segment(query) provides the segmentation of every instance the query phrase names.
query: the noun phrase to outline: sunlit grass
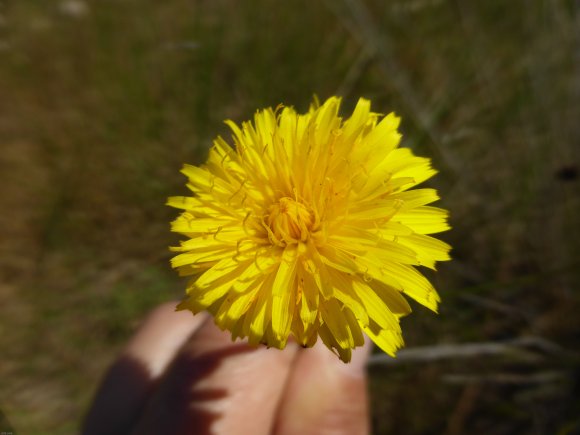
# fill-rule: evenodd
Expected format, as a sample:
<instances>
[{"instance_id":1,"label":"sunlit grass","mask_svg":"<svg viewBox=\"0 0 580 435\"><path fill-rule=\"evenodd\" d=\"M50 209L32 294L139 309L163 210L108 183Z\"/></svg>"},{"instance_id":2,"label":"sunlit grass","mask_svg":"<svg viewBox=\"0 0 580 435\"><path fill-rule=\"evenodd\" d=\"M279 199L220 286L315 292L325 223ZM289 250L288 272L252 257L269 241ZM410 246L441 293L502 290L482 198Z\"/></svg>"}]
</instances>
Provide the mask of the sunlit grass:
<instances>
[{"instance_id":1,"label":"sunlit grass","mask_svg":"<svg viewBox=\"0 0 580 435\"><path fill-rule=\"evenodd\" d=\"M580 75L577 52L578 5L572 1L480 1L468 3L440 0L382 2L373 0L270 2L264 0L207 2L112 0L85 2L86 13L74 14L60 2L20 1L0 3L0 130L2 199L0 255L1 266L0 373L0 406L19 433L73 434L100 376L142 316L153 305L180 295L181 285L169 271L167 246L176 242L167 229L174 212L163 206L166 197L182 189L178 169L183 162L200 163L213 137L226 132L222 119L246 120L256 108L292 102L303 111L315 93L324 98L339 92L348 111L360 95L372 99L375 110L395 111L403 117L404 144L433 159L441 172L433 182L451 213L454 230L443 237L454 246L454 261L433 277L443 299L440 316L433 320L417 306L415 320L406 325L408 346L453 342L494 340L529 334L545 336L566 347L577 341L580 231L577 225L580 107L577 103ZM446 386L438 377L441 371L458 369L430 366L393 373L373 371L373 420L384 433L446 433L493 433L558 429L574 423L572 393L560 388L553 397L521 386L507 392L498 387L475 393L466 386ZM550 397L561 404L534 420L521 413L543 407ZM404 404L420 394L431 406L420 416ZM469 419L457 413L470 394L475 395Z\"/></svg>"}]
</instances>

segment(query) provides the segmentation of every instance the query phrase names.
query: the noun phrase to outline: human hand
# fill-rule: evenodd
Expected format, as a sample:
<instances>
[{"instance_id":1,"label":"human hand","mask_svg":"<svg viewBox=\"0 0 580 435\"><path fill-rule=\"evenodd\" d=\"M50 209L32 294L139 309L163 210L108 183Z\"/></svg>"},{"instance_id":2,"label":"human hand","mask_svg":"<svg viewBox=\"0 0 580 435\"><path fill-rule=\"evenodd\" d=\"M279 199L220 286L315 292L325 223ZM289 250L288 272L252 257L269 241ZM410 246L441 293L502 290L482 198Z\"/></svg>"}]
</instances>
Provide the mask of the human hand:
<instances>
[{"instance_id":1,"label":"human hand","mask_svg":"<svg viewBox=\"0 0 580 435\"><path fill-rule=\"evenodd\" d=\"M278 435L341 434L356 435L369 433L365 365L370 349L370 343L355 351L350 364L344 364L321 343L310 349L303 349L291 341L283 351L252 346L240 341L232 342L229 333L220 331L206 314L193 316L188 312L174 312L175 304L164 304L151 313L130 341L120 357L106 374L84 423L84 435L102 434L169 435L207 435L211 434L246 435L274 434Z\"/></svg>"}]
</instances>

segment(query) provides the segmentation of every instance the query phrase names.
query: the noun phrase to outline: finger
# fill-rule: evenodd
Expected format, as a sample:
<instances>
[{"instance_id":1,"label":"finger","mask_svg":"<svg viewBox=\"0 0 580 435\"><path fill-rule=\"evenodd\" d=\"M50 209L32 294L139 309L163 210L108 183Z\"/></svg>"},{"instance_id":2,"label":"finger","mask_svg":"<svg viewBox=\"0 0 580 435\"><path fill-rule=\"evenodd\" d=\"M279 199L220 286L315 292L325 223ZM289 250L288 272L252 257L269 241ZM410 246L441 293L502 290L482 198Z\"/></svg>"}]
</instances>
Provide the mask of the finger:
<instances>
[{"instance_id":1,"label":"finger","mask_svg":"<svg viewBox=\"0 0 580 435\"><path fill-rule=\"evenodd\" d=\"M353 351L351 363L344 364L321 343L300 352L290 377L286 391L282 399L275 430L275 435L291 435L295 434L308 435L320 434L345 435L361 435L369 433L368 406L365 365L372 346L368 338L365 346Z\"/></svg>"},{"instance_id":2,"label":"finger","mask_svg":"<svg viewBox=\"0 0 580 435\"><path fill-rule=\"evenodd\" d=\"M271 433L275 413L297 349L295 344L289 344L284 351L251 346L245 343L231 341L230 334L219 330L213 323L208 321L184 347L169 369L166 377L143 413L143 418L133 433L142 435L163 433L168 435L189 434L241 434L264 435Z\"/></svg>"},{"instance_id":3,"label":"finger","mask_svg":"<svg viewBox=\"0 0 580 435\"><path fill-rule=\"evenodd\" d=\"M175 302L162 305L151 312L128 344L120 357L108 371L96 395L91 408L85 419L83 430L84 435L101 434L128 434L158 380L185 341L202 324L206 317L202 315L196 316L183 312L175 312Z\"/></svg>"}]
</instances>

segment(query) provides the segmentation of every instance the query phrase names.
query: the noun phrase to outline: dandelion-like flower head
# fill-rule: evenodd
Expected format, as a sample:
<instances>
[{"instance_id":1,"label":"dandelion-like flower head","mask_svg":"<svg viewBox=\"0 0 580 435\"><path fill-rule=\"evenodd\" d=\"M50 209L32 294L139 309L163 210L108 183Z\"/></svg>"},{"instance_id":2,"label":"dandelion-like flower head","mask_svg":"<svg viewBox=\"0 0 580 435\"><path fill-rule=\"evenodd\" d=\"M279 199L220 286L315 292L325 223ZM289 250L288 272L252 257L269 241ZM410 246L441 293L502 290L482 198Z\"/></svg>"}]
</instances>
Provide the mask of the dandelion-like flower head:
<instances>
[{"instance_id":1,"label":"dandelion-like flower head","mask_svg":"<svg viewBox=\"0 0 580 435\"><path fill-rule=\"evenodd\" d=\"M284 348L290 336L304 347L312 347L319 338L345 362L350 360L352 349L364 343L363 331L386 353L392 355L404 344L398 319L412 311L403 293L435 312L439 301L436 291L415 266L434 268L437 261L449 260L449 245L428 235L448 230L447 211L427 205L439 199L436 190L427 188L411 189L436 174L428 159L414 156L409 149L400 148L399 119L392 113L384 117L371 111L369 100L360 99L351 117L345 120L339 116L340 98L332 97L321 105L314 102L307 114L298 114L291 106L257 111L253 122L245 122L240 126L226 120L233 133L234 148L220 137L215 140L206 163L200 167L185 165L182 171L194 196L169 198L168 205L184 210L172 224L172 230L186 237L174 250L180 253L171 260L182 275L192 275L187 287L187 298L177 307L195 312L209 311L220 328L231 331L233 339L246 336L249 342Z\"/></svg>"}]
</instances>

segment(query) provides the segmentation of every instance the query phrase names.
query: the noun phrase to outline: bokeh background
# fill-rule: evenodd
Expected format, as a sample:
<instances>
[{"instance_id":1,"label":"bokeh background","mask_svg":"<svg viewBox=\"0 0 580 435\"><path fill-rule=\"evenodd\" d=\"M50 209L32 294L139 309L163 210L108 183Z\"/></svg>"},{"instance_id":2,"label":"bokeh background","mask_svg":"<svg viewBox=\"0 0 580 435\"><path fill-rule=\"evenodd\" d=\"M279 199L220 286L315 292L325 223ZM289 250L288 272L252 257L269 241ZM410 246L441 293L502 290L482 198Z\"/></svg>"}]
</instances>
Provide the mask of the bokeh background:
<instances>
[{"instance_id":1,"label":"bokeh background","mask_svg":"<svg viewBox=\"0 0 580 435\"><path fill-rule=\"evenodd\" d=\"M372 416L375 434L571 434L580 432L580 12L578 0L292 0L288 1L256 0L2 0L0 10L0 429L22 434L75 434L102 374L145 313L157 303L180 297L184 284L169 268L167 247L178 240L167 229L176 212L164 206L167 196L187 193L179 170L183 162L201 163L215 135L228 135L223 119L246 120L259 108L284 103L305 111L314 96L342 95L346 114L361 95L371 99L376 112L394 111L403 116L404 146L432 159L441 173L429 184L441 190L441 206L450 209L453 230L440 236L453 245L453 260L431 276L444 299L438 316L415 304L414 314L403 321L408 350L394 363L377 358L371 367Z\"/></svg>"}]
</instances>

